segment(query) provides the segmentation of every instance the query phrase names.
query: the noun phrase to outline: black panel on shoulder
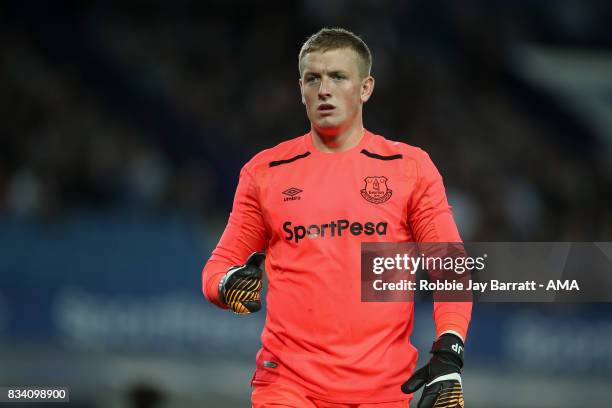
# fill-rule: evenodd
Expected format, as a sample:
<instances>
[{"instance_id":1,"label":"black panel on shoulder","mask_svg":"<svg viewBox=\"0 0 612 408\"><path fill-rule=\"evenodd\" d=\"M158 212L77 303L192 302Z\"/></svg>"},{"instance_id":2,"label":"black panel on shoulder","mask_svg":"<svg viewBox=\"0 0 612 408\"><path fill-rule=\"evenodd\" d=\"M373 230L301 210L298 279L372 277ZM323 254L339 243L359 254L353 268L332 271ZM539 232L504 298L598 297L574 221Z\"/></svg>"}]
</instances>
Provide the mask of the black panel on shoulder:
<instances>
[{"instance_id":1,"label":"black panel on shoulder","mask_svg":"<svg viewBox=\"0 0 612 408\"><path fill-rule=\"evenodd\" d=\"M304 158L310 155L311 153L307 151L307 152L304 153L293 157L288 159L282 160L273 161L269 163L269 167L273 167L293 162L300 159Z\"/></svg>"},{"instance_id":2,"label":"black panel on shoulder","mask_svg":"<svg viewBox=\"0 0 612 408\"><path fill-rule=\"evenodd\" d=\"M361 153L371 158L387 161L391 160L402 159L402 154L388 155L387 156L374 153L368 151L364 149L362 149L360 153Z\"/></svg>"}]
</instances>

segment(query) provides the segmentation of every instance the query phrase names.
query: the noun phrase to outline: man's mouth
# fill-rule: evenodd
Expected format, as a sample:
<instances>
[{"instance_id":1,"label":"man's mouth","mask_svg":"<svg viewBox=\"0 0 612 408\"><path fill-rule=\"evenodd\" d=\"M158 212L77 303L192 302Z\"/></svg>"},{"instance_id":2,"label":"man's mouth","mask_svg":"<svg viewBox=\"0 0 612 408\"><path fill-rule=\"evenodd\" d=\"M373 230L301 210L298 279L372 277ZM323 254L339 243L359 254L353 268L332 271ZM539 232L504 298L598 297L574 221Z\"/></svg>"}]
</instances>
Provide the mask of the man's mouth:
<instances>
[{"instance_id":1,"label":"man's mouth","mask_svg":"<svg viewBox=\"0 0 612 408\"><path fill-rule=\"evenodd\" d=\"M328 113L332 112L335 108L335 106L330 104L320 104L317 110L321 113Z\"/></svg>"}]
</instances>

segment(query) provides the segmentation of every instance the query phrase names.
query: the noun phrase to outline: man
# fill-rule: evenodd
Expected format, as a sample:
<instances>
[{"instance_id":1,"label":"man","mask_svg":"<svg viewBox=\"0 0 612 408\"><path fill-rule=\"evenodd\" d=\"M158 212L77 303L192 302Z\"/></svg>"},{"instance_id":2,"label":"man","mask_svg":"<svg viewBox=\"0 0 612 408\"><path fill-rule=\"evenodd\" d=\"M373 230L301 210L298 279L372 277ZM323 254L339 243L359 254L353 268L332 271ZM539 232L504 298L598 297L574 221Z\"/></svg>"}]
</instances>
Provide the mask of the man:
<instances>
[{"instance_id":1,"label":"man","mask_svg":"<svg viewBox=\"0 0 612 408\"><path fill-rule=\"evenodd\" d=\"M416 366L417 351L409 342L413 321L413 302L360 302L360 243L365 242L461 242L446 199L441 177L425 152L409 145L388 140L363 128L362 109L374 90L370 50L360 38L343 29L323 29L306 40L299 55L300 92L312 128L309 133L259 153L243 167L227 227L203 272L203 292L216 305L243 314L259 311L263 254L249 254L265 250L265 267L268 283L266 323L262 335L262 347L257 355L252 397L253 407L371 407L385 408L408 407L412 392L426 385L419 407L464 407L460 375L463 345L471 314L471 303L434 303L434 316L438 338L432 348L432 361L406 381Z\"/></svg>"}]
</instances>

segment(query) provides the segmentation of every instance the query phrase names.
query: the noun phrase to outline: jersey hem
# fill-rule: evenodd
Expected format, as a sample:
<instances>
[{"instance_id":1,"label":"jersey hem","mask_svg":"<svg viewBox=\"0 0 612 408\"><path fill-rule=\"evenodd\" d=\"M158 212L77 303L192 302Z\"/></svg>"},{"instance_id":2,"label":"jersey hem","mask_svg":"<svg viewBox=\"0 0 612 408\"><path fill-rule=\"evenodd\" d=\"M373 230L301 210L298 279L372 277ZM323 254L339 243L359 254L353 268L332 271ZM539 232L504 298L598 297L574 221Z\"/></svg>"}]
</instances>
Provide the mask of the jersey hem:
<instances>
[{"instance_id":1,"label":"jersey hem","mask_svg":"<svg viewBox=\"0 0 612 408\"><path fill-rule=\"evenodd\" d=\"M290 386L298 388L302 392L304 397L309 397L326 402L338 404L378 404L395 402L406 401L410 402L412 399L412 395L408 395L404 398L373 399L346 399L329 397L307 391L301 386L297 384L289 383ZM277 382L273 381L269 381L254 379L250 382L252 386L256 386L259 384L273 384Z\"/></svg>"}]
</instances>

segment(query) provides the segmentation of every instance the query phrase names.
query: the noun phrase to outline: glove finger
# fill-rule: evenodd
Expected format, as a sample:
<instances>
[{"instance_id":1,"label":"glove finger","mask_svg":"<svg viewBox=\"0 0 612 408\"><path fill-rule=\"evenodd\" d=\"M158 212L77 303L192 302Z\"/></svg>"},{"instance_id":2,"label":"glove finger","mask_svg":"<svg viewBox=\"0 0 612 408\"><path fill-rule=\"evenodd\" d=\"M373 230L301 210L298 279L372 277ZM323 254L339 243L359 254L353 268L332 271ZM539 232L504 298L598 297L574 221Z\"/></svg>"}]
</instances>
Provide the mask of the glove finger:
<instances>
[{"instance_id":1,"label":"glove finger","mask_svg":"<svg viewBox=\"0 0 612 408\"><path fill-rule=\"evenodd\" d=\"M401 387L403 393L409 394L413 393L426 384L429 376L429 363L413 373L413 374Z\"/></svg>"},{"instance_id":2,"label":"glove finger","mask_svg":"<svg viewBox=\"0 0 612 408\"><path fill-rule=\"evenodd\" d=\"M231 311L236 314L241 315L250 313L246 307L244 306L242 302L237 301L233 301L228 303L228 305Z\"/></svg>"},{"instance_id":3,"label":"glove finger","mask_svg":"<svg viewBox=\"0 0 612 408\"><path fill-rule=\"evenodd\" d=\"M230 289L226 291L226 302L229 304L233 302L239 301L243 300L247 292L244 291L236 288L240 282L241 281L236 281L236 282Z\"/></svg>"},{"instance_id":4,"label":"glove finger","mask_svg":"<svg viewBox=\"0 0 612 408\"><path fill-rule=\"evenodd\" d=\"M438 395L437 392L428 392L426 387L423 392L419 401L417 408L431 408L435 407Z\"/></svg>"},{"instance_id":5,"label":"glove finger","mask_svg":"<svg viewBox=\"0 0 612 408\"><path fill-rule=\"evenodd\" d=\"M228 304L236 302L252 301L256 301L260 300L261 290L232 290L227 293L226 297Z\"/></svg>"},{"instance_id":6,"label":"glove finger","mask_svg":"<svg viewBox=\"0 0 612 408\"><path fill-rule=\"evenodd\" d=\"M417 408L463 408L464 404L462 388L460 383L456 381L441 381L425 387L418 405Z\"/></svg>"},{"instance_id":7,"label":"glove finger","mask_svg":"<svg viewBox=\"0 0 612 408\"><path fill-rule=\"evenodd\" d=\"M236 270L234 276L238 279L255 279L262 280L262 271L259 267L252 265L245 265Z\"/></svg>"},{"instance_id":8,"label":"glove finger","mask_svg":"<svg viewBox=\"0 0 612 408\"><path fill-rule=\"evenodd\" d=\"M250 266L254 266L258 268L262 268L262 263L265 259L265 253L263 252L253 252L249 257L246 262L246 265Z\"/></svg>"},{"instance_id":9,"label":"glove finger","mask_svg":"<svg viewBox=\"0 0 612 408\"><path fill-rule=\"evenodd\" d=\"M261 302L258 300L250 300L248 301L243 301L242 303L247 310L251 313L258 312L261 308Z\"/></svg>"},{"instance_id":10,"label":"glove finger","mask_svg":"<svg viewBox=\"0 0 612 408\"><path fill-rule=\"evenodd\" d=\"M436 408L448 407L453 408L464 408L464 403L463 392L461 386L458 382L454 382L453 386L444 387L440 392L434 406Z\"/></svg>"},{"instance_id":11,"label":"glove finger","mask_svg":"<svg viewBox=\"0 0 612 408\"><path fill-rule=\"evenodd\" d=\"M261 286L261 280L253 277L248 278L241 278L234 281L228 291L236 290L241 291L258 291Z\"/></svg>"},{"instance_id":12,"label":"glove finger","mask_svg":"<svg viewBox=\"0 0 612 408\"><path fill-rule=\"evenodd\" d=\"M245 291L246 292L261 292L262 286L262 280L255 278L240 278L232 281L230 287L226 289L226 293L239 292Z\"/></svg>"},{"instance_id":13,"label":"glove finger","mask_svg":"<svg viewBox=\"0 0 612 408\"><path fill-rule=\"evenodd\" d=\"M261 304L259 300L248 300L244 301L234 301L229 304L230 308L235 314L244 315L256 312L261 309Z\"/></svg>"}]
</instances>

